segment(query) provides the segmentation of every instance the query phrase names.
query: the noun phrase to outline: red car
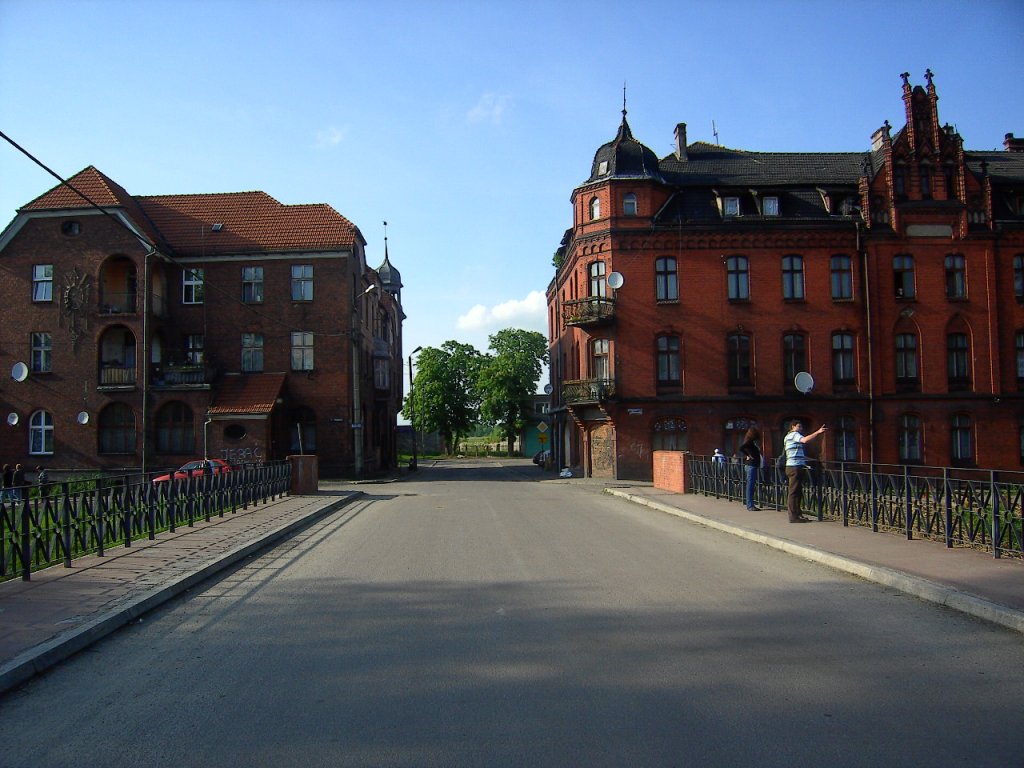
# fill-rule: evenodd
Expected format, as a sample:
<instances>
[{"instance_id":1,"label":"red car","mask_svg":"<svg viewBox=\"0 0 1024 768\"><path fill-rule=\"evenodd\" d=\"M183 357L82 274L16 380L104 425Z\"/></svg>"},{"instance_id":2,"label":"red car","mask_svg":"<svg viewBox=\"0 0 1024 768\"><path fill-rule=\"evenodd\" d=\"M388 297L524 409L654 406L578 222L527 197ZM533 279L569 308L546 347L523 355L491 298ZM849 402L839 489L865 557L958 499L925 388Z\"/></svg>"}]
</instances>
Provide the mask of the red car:
<instances>
[{"instance_id":1,"label":"red car","mask_svg":"<svg viewBox=\"0 0 1024 768\"><path fill-rule=\"evenodd\" d=\"M216 475L232 471L231 465L220 459L196 459L183 465L172 474L167 474L155 477L152 482L158 483L204 475L208 473Z\"/></svg>"}]
</instances>

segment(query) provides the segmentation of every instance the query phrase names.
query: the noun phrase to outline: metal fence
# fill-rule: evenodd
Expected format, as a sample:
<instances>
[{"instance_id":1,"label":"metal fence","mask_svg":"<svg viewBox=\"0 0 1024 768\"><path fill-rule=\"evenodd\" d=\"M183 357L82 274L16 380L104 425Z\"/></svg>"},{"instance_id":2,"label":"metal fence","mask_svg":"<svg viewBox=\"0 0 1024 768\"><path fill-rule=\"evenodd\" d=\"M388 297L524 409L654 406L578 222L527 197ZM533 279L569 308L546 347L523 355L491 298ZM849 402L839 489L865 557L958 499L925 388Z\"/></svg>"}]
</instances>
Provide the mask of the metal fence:
<instances>
[{"instance_id":1,"label":"metal fence","mask_svg":"<svg viewBox=\"0 0 1024 768\"><path fill-rule=\"evenodd\" d=\"M835 519L847 526L869 527L873 532L891 532L944 542L947 547L969 547L991 552L996 559L1004 555L1024 558L1024 473L937 467L821 462L810 462L804 487L803 509L821 519ZM745 500L746 468L741 464L716 462L705 456L691 456L688 461L688 491L731 500ZM761 468L755 497L760 506L784 509L788 494L788 482L782 466Z\"/></svg>"},{"instance_id":2,"label":"metal fence","mask_svg":"<svg viewBox=\"0 0 1024 768\"><path fill-rule=\"evenodd\" d=\"M71 567L73 559L89 554L103 555L106 550L118 546L131 547L132 541L146 537L153 540L157 533L195 524L197 520L207 521L288 494L291 484L291 467L289 462L275 462L262 465L240 467L230 472L153 482L151 476L129 475L56 483L22 489L24 499L0 498L0 581L18 576L27 581L32 571L58 564Z\"/></svg>"}]
</instances>

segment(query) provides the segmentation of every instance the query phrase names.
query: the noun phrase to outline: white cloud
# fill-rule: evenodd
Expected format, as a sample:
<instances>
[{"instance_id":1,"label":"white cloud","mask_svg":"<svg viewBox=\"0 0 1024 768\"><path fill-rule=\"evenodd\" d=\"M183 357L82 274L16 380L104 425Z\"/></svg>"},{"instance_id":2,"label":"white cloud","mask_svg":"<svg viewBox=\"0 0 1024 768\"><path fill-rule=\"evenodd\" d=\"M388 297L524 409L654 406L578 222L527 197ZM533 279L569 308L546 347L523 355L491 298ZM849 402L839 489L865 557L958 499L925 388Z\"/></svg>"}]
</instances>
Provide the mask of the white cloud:
<instances>
[{"instance_id":1,"label":"white cloud","mask_svg":"<svg viewBox=\"0 0 1024 768\"><path fill-rule=\"evenodd\" d=\"M491 93L484 93L477 104L467 113L467 119L474 123L483 122L500 123L510 100L510 96Z\"/></svg>"},{"instance_id":2,"label":"white cloud","mask_svg":"<svg viewBox=\"0 0 1024 768\"><path fill-rule=\"evenodd\" d=\"M505 328L514 327L546 333L547 311L545 293L538 291L531 291L525 299L514 299L506 301L489 308L479 304L474 306L466 313L460 316L457 321L458 329L464 331L495 331Z\"/></svg>"},{"instance_id":3,"label":"white cloud","mask_svg":"<svg viewBox=\"0 0 1024 768\"><path fill-rule=\"evenodd\" d=\"M335 146L341 143L346 137L347 129L340 129L334 125L317 132L315 142L315 148L325 148Z\"/></svg>"}]
</instances>

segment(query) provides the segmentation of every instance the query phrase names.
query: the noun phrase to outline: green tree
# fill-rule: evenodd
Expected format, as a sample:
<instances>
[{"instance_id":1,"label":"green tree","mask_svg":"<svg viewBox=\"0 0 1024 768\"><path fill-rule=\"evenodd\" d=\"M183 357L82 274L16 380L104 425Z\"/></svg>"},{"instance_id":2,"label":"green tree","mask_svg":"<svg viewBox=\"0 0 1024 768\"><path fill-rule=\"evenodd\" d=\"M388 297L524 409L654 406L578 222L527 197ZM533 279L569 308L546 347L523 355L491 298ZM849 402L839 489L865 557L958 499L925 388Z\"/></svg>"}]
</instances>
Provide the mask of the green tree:
<instances>
[{"instance_id":1,"label":"green tree","mask_svg":"<svg viewBox=\"0 0 1024 768\"><path fill-rule=\"evenodd\" d=\"M525 426L527 415L523 409L529 397L534 394L544 365L548 360L548 349L545 337L537 332L518 329L504 329L489 337L490 349L493 354L488 355L480 371L478 382L483 416L490 422L499 426L502 434L508 441L508 453L512 452L514 439Z\"/></svg>"},{"instance_id":2,"label":"green tree","mask_svg":"<svg viewBox=\"0 0 1024 768\"><path fill-rule=\"evenodd\" d=\"M470 345L448 340L440 348L424 347L418 358L418 365L413 385L403 404L403 412L410 420L414 429L439 432L446 454L453 451L459 438L466 435L478 421L479 399L476 384L483 358L477 350Z\"/></svg>"}]
</instances>

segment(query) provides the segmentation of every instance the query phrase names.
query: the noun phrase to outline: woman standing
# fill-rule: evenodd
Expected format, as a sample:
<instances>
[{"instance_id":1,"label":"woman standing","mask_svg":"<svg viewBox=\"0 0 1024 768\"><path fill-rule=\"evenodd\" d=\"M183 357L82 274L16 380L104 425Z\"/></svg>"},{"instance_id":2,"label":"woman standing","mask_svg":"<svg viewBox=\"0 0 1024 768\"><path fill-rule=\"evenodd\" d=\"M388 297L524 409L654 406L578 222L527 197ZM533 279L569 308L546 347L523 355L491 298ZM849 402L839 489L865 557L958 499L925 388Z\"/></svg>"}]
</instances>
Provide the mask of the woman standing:
<instances>
[{"instance_id":1,"label":"woman standing","mask_svg":"<svg viewBox=\"0 0 1024 768\"><path fill-rule=\"evenodd\" d=\"M744 441L738 449L743 456L746 470L746 509L752 511L760 511L754 502L758 474L761 467L761 451L759 445L761 434L758 428L750 427L744 435Z\"/></svg>"}]
</instances>

